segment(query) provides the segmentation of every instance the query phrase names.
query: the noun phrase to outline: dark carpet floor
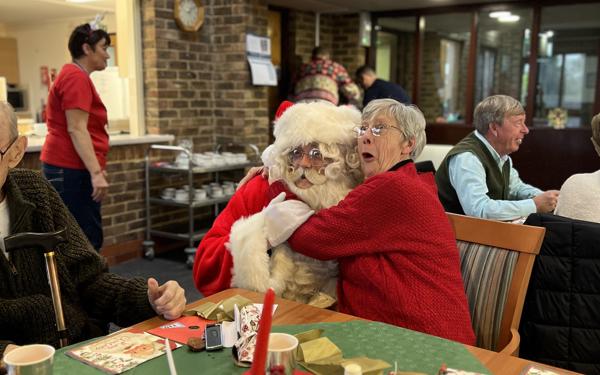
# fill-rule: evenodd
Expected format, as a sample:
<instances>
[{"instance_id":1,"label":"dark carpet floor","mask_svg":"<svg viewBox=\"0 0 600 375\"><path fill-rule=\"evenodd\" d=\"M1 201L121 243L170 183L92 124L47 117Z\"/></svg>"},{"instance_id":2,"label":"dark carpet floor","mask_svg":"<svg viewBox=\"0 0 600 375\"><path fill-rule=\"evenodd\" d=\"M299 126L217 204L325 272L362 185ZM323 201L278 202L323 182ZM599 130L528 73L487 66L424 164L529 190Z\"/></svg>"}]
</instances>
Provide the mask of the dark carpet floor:
<instances>
[{"instance_id":1,"label":"dark carpet floor","mask_svg":"<svg viewBox=\"0 0 600 375\"><path fill-rule=\"evenodd\" d=\"M192 270L185 265L186 255L182 252L174 251L164 254L157 255L153 260L142 259L138 259L125 262L110 268L110 271L126 277L144 277L142 278L154 277L161 284L169 280L175 280L185 289L187 302L190 303L202 298L202 294L195 288L192 276Z\"/></svg>"}]
</instances>

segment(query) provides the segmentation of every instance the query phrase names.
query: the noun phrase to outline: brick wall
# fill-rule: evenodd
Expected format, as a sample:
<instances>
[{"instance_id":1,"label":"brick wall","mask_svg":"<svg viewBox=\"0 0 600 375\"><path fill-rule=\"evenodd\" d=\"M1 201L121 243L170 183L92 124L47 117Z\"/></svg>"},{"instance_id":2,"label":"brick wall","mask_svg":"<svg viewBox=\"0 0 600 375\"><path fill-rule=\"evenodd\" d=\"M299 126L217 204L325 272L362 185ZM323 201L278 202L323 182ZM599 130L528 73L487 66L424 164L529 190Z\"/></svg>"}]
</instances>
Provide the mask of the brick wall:
<instances>
[{"instance_id":1,"label":"brick wall","mask_svg":"<svg viewBox=\"0 0 600 375\"><path fill-rule=\"evenodd\" d=\"M299 62L305 62L309 60L311 55L311 52L315 45L315 26L316 18L315 13L298 11L289 11L289 18L290 32L288 36L290 47L294 55Z\"/></svg>"},{"instance_id":2,"label":"brick wall","mask_svg":"<svg viewBox=\"0 0 600 375\"><path fill-rule=\"evenodd\" d=\"M359 14L349 14L347 15L330 15L322 16L324 23L330 25L331 29L330 35L332 54L335 60L343 65L354 80L354 72L361 66L365 64L365 48L360 46L359 31Z\"/></svg>"},{"instance_id":3,"label":"brick wall","mask_svg":"<svg viewBox=\"0 0 600 375\"><path fill-rule=\"evenodd\" d=\"M173 18L173 0L144 0L142 4L144 52L144 70L147 126L154 132L175 134L176 139L193 139L194 150L199 152L213 149L216 143L254 143L263 149L268 143L267 87L253 87L245 55L245 33L252 33L263 36L267 33L267 7L264 1L252 1L236 0L232 1L216 0L205 4L205 23L198 32L190 33L179 30Z\"/></svg>"},{"instance_id":4,"label":"brick wall","mask_svg":"<svg viewBox=\"0 0 600 375\"><path fill-rule=\"evenodd\" d=\"M522 56L523 40L522 33L513 31L511 32L504 32L500 33L500 42L496 59L495 66L496 77L495 84L494 93L508 95L520 101L522 66Z\"/></svg>"},{"instance_id":5,"label":"brick wall","mask_svg":"<svg viewBox=\"0 0 600 375\"><path fill-rule=\"evenodd\" d=\"M104 246L101 253L109 258L109 263L113 264L139 255L139 245L144 236L145 220L144 193L144 162L145 152L148 146L144 144L140 145L119 146L111 148L107 165L110 187L108 195L102 203L102 212L104 235ZM26 153L19 167L41 171L41 164L39 160L39 152Z\"/></svg>"},{"instance_id":6,"label":"brick wall","mask_svg":"<svg viewBox=\"0 0 600 375\"><path fill-rule=\"evenodd\" d=\"M430 122L434 121L436 117L442 115L442 104L437 90L443 85L440 74L440 38L437 33L426 32L423 45L423 60L420 91L419 94L419 107L425 116L426 120Z\"/></svg>"},{"instance_id":7,"label":"brick wall","mask_svg":"<svg viewBox=\"0 0 600 375\"><path fill-rule=\"evenodd\" d=\"M404 88L408 95L412 98L412 89L414 81L414 49L415 45L414 40L415 36L415 32L403 32L398 35L398 44L396 60L397 60L397 83Z\"/></svg>"}]
</instances>

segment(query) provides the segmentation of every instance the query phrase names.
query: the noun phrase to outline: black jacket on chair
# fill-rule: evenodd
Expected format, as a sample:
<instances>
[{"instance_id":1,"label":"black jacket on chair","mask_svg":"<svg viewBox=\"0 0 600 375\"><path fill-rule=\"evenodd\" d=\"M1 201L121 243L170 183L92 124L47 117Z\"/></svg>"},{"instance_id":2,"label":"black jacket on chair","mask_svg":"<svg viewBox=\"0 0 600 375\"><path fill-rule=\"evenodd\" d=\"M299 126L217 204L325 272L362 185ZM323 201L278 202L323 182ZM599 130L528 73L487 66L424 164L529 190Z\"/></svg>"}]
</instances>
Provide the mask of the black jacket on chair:
<instances>
[{"instance_id":1,"label":"black jacket on chair","mask_svg":"<svg viewBox=\"0 0 600 375\"><path fill-rule=\"evenodd\" d=\"M521 340L520 357L587 374L600 374L600 224L547 214L531 214L524 224L545 227L546 233L543 244L534 266L524 306L520 327Z\"/></svg>"}]
</instances>

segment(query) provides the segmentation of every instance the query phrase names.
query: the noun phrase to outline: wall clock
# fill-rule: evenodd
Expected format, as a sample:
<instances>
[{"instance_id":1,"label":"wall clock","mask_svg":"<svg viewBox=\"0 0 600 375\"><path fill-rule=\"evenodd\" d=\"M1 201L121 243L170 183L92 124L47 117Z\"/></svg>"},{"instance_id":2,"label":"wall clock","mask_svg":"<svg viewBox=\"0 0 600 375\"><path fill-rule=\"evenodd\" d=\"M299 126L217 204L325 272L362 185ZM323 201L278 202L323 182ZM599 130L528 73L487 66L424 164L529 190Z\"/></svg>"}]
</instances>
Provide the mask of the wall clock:
<instances>
[{"instance_id":1,"label":"wall clock","mask_svg":"<svg viewBox=\"0 0 600 375\"><path fill-rule=\"evenodd\" d=\"M176 22L180 29L190 32L198 31L204 21L205 11L203 6L201 0L175 0L174 7L174 17Z\"/></svg>"}]
</instances>

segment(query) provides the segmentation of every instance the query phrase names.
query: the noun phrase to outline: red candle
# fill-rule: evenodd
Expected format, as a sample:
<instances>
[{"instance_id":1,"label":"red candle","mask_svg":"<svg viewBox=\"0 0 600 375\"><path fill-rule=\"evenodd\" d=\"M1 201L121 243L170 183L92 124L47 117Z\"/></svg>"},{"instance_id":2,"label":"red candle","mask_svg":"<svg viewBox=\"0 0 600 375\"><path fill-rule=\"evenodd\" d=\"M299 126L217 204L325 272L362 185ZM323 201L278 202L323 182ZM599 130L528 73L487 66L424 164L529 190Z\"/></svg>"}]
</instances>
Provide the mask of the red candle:
<instances>
[{"instance_id":1,"label":"red candle","mask_svg":"<svg viewBox=\"0 0 600 375\"><path fill-rule=\"evenodd\" d=\"M250 372L253 375L264 375L265 373L266 360L268 351L268 344L272 321L272 313L275 296L273 288L269 288L265 295L262 312L258 328L256 344L252 365Z\"/></svg>"}]
</instances>

